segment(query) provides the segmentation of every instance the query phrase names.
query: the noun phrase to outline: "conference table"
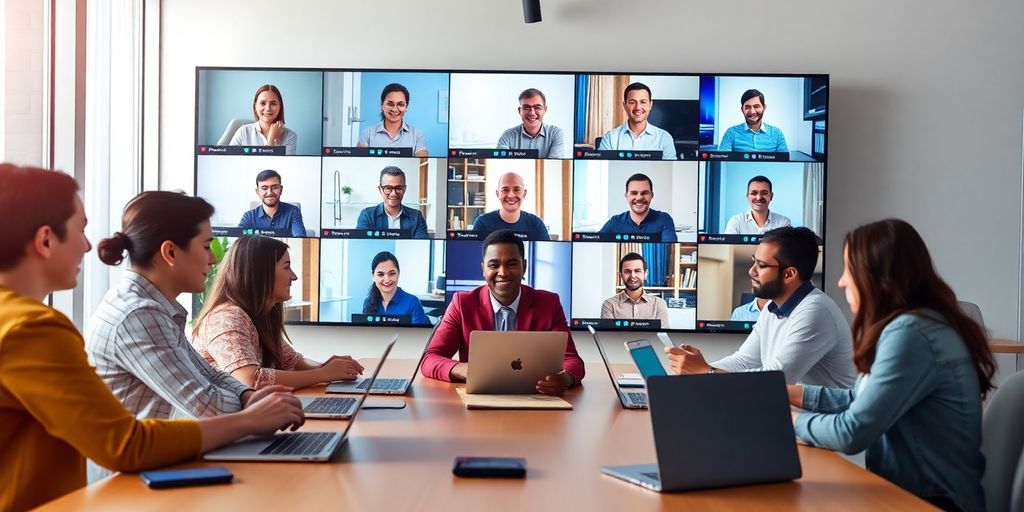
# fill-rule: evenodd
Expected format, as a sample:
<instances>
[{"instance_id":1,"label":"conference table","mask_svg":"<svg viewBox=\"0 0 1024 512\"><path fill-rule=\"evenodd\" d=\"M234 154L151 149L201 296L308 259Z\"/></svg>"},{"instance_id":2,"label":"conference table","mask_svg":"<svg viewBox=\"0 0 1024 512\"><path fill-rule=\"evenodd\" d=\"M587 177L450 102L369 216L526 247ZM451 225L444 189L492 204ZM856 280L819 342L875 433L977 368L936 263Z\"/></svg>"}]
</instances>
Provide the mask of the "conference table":
<instances>
[{"instance_id":1,"label":"conference table","mask_svg":"<svg viewBox=\"0 0 1024 512\"><path fill-rule=\"evenodd\" d=\"M882 511L933 510L927 503L830 451L799 445L803 478L789 482L660 494L602 474L601 466L656 462L649 412L645 410L627 410L620 407L604 365L589 363L584 384L569 391L565 397L575 408L563 411L467 410L454 389L460 385L418 377L408 395L398 398L408 403L404 409L364 409L358 414L347 441L330 462L288 463L209 463L198 460L180 464L177 468L224 465L235 474L234 484L161 490L149 490L136 474L117 474L45 505L42 510L324 510L404 511L409 510L497 510L520 511L547 510L619 510L632 512L649 510ZM529 468L525 479L458 478L451 474L453 458L463 455L525 457ZM417 360L388 360L382 369L381 376L409 377ZM306 420L303 431L344 430L347 421ZM323 386L302 390L298 394L322 394ZM369 372L377 360L361 360Z\"/></svg>"}]
</instances>

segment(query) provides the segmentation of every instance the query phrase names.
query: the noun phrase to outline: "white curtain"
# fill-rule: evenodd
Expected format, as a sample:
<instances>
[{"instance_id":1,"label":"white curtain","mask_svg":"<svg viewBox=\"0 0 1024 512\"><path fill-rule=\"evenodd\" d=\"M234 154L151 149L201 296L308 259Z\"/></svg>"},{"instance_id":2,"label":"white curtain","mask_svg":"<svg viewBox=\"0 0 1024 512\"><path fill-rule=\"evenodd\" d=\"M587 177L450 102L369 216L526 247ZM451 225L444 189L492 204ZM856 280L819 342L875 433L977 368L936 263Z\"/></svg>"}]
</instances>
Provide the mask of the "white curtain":
<instances>
[{"instance_id":1,"label":"white curtain","mask_svg":"<svg viewBox=\"0 0 1024 512\"><path fill-rule=\"evenodd\" d=\"M822 236L824 211L823 212L824 192L824 163L806 163L804 170L804 208L803 225L811 229L820 236Z\"/></svg>"},{"instance_id":2,"label":"white curtain","mask_svg":"<svg viewBox=\"0 0 1024 512\"><path fill-rule=\"evenodd\" d=\"M85 169L84 197L88 219L88 235L94 246L120 228L120 217L124 205L142 189L143 63L143 14L145 0L105 0L87 2L86 43L86 92ZM86 256L83 266L84 280L84 298L83 311L86 326L92 313L108 289L116 283L126 263L115 269L100 262L95 251Z\"/></svg>"}]
</instances>

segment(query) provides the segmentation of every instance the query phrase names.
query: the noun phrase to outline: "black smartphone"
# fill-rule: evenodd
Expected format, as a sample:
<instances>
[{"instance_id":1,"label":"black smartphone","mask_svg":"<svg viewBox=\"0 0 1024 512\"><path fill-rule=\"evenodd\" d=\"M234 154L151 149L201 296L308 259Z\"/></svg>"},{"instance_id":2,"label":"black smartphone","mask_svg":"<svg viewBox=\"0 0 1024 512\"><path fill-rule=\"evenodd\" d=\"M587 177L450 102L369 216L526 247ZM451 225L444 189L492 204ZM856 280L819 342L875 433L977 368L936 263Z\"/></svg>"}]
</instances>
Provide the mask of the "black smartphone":
<instances>
[{"instance_id":1,"label":"black smartphone","mask_svg":"<svg viewBox=\"0 0 1024 512\"><path fill-rule=\"evenodd\" d=\"M461 456L455 458L453 468L453 475L463 477L517 478L526 478L526 458L494 457L469 457Z\"/></svg>"},{"instance_id":2,"label":"black smartphone","mask_svg":"<svg viewBox=\"0 0 1024 512\"><path fill-rule=\"evenodd\" d=\"M211 467L149 471L140 473L141 479L151 488L156 489L225 483L230 483L233 479L233 474L225 467Z\"/></svg>"}]
</instances>

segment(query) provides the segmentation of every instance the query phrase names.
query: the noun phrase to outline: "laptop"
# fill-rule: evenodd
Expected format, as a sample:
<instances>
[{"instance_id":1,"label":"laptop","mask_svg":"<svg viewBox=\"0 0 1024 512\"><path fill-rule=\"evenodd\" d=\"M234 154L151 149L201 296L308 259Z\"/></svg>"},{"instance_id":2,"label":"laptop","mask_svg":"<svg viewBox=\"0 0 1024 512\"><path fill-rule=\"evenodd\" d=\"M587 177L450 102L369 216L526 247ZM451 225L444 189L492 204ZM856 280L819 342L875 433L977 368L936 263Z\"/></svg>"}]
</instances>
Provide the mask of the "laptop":
<instances>
[{"instance_id":1,"label":"laptop","mask_svg":"<svg viewBox=\"0 0 1024 512\"><path fill-rule=\"evenodd\" d=\"M536 383L545 377L562 371L568 336L567 332L485 331L471 331L470 336L466 393L473 394L536 394Z\"/></svg>"},{"instance_id":2,"label":"laptop","mask_svg":"<svg viewBox=\"0 0 1024 512\"><path fill-rule=\"evenodd\" d=\"M357 399L350 397L303 396L300 396L299 399L302 404L304 413L306 418L321 419L347 419L351 417L357 403Z\"/></svg>"},{"instance_id":3,"label":"laptop","mask_svg":"<svg viewBox=\"0 0 1024 512\"><path fill-rule=\"evenodd\" d=\"M379 378L374 381L373 386L370 390L370 394L393 395L403 395L408 392L417 374L424 358L426 349L441 322L439 321L434 327L423 348L420 360L414 368L411 378L397 378L391 377ZM368 378L360 377L351 381L333 381L324 389L328 393L351 394L360 394L364 392L369 384ZM391 340L396 341L398 337L397 333Z\"/></svg>"},{"instance_id":4,"label":"laptop","mask_svg":"<svg viewBox=\"0 0 1024 512\"><path fill-rule=\"evenodd\" d=\"M632 390L624 391L619 385L618 381L615 377L609 362L607 355L603 349L602 345L596 332L592 326L588 326L588 329L592 335L617 395L623 408L632 409L646 409L648 402L646 391Z\"/></svg>"},{"instance_id":5,"label":"laptop","mask_svg":"<svg viewBox=\"0 0 1024 512\"><path fill-rule=\"evenodd\" d=\"M783 481L800 478L801 470L783 372L778 371L676 376L658 376L648 379L647 388L657 463L635 465L602 467L603 473L658 492L675 491Z\"/></svg>"},{"instance_id":6,"label":"laptop","mask_svg":"<svg viewBox=\"0 0 1024 512\"><path fill-rule=\"evenodd\" d=\"M346 441L350 430L369 393L365 391L357 400L349 422L343 432L281 432L265 437L250 437L208 452L202 457L206 460L220 461L327 461ZM385 348L379 364L369 379L372 384L395 343L393 337Z\"/></svg>"}]
</instances>

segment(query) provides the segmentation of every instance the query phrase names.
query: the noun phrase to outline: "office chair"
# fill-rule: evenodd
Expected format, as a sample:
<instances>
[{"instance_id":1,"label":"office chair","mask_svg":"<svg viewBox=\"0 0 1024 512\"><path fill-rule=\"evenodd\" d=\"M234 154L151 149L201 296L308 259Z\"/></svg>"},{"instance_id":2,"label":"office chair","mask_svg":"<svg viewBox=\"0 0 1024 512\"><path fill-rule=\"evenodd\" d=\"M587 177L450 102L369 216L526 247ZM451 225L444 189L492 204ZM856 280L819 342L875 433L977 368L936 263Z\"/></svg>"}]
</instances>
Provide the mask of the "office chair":
<instances>
[{"instance_id":1,"label":"office chair","mask_svg":"<svg viewBox=\"0 0 1024 512\"><path fill-rule=\"evenodd\" d=\"M1017 372L1004 382L990 400L983 414L982 437L982 451L986 460L985 472L982 481L988 511L993 512L1024 511L1024 408L1020 407L1024 400L1024 372Z\"/></svg>"},{"instance_id":2,"label":"office chair","mask_svg":"<svg viewBox=\"0 0 1024 512\"><path fill-rule=\"evenodd\" d=\"M973 320L974 320L984 328L985 326L982 313L979 307L974 302L958 301L958 305L965 314Z\"/></svg>"},{"instance_id":3,"label":"office chair","mask_svg":"<svg viewBox=\"0 0 1024 512\"><path fill-rule=\"evenodd\" d=\"M216 145L221 146L225 146L229 144L234 134L238 129L240 127L254 121L247 119L232 119L228 124L218 140Z\"/></svg>"}]
</instances>

